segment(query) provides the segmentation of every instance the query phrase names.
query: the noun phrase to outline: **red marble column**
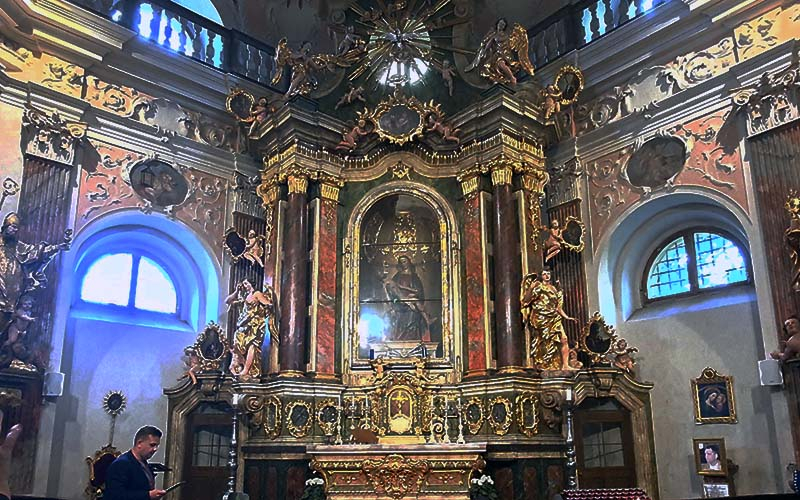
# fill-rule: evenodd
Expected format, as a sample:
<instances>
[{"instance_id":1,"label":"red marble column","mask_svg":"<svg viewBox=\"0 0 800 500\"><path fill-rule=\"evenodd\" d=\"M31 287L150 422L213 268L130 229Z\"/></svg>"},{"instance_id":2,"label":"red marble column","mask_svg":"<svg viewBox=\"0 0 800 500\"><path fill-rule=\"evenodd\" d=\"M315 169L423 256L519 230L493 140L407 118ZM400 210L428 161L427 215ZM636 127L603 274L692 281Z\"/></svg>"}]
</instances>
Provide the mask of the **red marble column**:
<instances>
[{"instance_id":1,"label":"red marble column","mask_svg":"<svg viewBox=\"0 0 800 500\"><path fill-rule=\"evenodd\" d=\"M308 178L300 175L290 175L288 179L289 191L287 202L285 233L283 244L283 262L281 281L280 304L281 314L279 328L280 345L279 352L280 376L301 376L305 374L306 334L308 315L308 223L307 194Z\"/></svg>"},{"instance_id":2,"label":"red marble column","mask_svg":"<svg viewBox=\"0 0 800 500\"><path fill-rule=\"evenodd\" d=\"M466 289L467 372L466 377L485 375L490 367L491 353L491 343L486 341L491 329L487 327L488 310L487 303L489 294L488 285L488 270L486 264L486 247L481 200L479 186L480 179L478 175L473 175L461 181L462 189L465 196L463 221L464 227L464 248Z\"/></svg>"},{"instance_id":3,"label":"red marble column","mask_svg":"<svg viewBox=\"0 0 800 500\"><path fill-rule=\"evenodd\" d=\"M494 274L493 278L495 295L494 301L495 331L497 347L497 368L502 372L511 372L520 371L523 364L524 346L519 294L521 281L521 265L518 221L514 211L515 205L511 182L513 173L511 167L499 167L491 171L493 187L493 224Z\"/></svg>"},{"instance_id":4,"label":"red marble column","mask_svg":"<svg viewBox=\"0 0 800 500\"><path fill-rule=\"evenodd\" d=\"M311 368L317 378L335 378L335 333L336 327L335 312L337 254L337 218L339 187L337 183L322 182L320 186L320 203L317 222L315 220L315 241L314 248L311 307L311 333L313 345Z\"/></svg>"}]
</instances>

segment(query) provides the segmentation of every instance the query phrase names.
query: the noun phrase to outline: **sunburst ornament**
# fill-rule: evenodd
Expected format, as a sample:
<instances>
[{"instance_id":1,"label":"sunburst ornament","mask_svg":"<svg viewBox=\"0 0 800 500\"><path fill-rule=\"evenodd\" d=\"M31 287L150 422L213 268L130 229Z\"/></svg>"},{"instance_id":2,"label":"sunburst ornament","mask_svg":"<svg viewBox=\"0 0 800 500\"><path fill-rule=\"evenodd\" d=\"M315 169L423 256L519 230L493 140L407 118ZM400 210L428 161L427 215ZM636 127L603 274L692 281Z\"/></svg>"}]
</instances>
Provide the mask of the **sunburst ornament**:
<instances>
[{"instance_id":1,"label":"sunburst ornament","mask_svg":"<svg viewBox=\"0 0 800 500\"><path fill-rule=\"evenodd\" d=\"M103 408L106 413L113 417L115 417L122 413L126 409L127 400L124 394L120 391L114 391L112 390L103 397Z\"/></svg>"},{"instance_id":2,"label":"sunburst ornament","mask_svg":"<svg viewBox=\"0 0 800 500\"><path fill-rule=\"evenodd\" d=\"M368 39L363 56L355 65L348 78L352 81L364 77L386 85L401 86L419 81L431 66L440 69L449 67L450 62L443 63L444 48L434 42L431 32L446 25L456 24L464 21L447 19L452 13L446 7L451 4L451 0L439 0L433 4L425 0L396 0L385 2L377 2L378 7L367 10L354 2L350 7L360 18L360 25L365 26ZM449 51L455 50L450 46Z\"/></svg>"}]
</instances>

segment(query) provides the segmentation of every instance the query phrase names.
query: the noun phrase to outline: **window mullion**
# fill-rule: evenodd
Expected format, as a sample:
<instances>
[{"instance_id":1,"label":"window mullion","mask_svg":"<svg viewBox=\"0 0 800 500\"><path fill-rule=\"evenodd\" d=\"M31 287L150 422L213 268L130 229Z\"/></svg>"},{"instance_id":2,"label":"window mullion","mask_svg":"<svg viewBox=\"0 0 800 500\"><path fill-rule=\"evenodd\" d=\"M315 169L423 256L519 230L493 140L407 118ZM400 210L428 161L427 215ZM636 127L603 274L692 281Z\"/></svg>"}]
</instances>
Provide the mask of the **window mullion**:
<instances>
[{"instance_id":1,"label":"window mullion","mask_svg":"<svg viewBox=\"0 0 800 500\"><path fill-rule=\"evenodd\" d=\"M133 255L132 263L131 278L129 289L129 294L128 307L135 308L135 300L138 282L138 273L141 256L139 255Z\"/></svg>"},{"instance_id":2,"label":"window mullion","mask_svg":"<svg viewBox=\"0 0 800 500\"><path fill-rule=\"evenodd\" d=\"M694 239L694 235L692 232L688 232L683 235L688 260L687 265L687 269L690 285L690 291L695 291L699 290L697 262L697 254Z\"/></svg>"}]
</instances>

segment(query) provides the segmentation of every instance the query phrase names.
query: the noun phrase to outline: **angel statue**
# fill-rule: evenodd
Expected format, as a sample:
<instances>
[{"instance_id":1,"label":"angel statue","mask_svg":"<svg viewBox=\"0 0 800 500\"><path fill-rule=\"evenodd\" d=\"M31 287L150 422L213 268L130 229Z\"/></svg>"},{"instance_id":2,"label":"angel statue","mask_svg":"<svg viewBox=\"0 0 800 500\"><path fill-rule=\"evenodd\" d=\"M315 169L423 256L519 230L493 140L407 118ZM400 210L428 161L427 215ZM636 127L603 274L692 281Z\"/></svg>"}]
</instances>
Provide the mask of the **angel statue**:
<instances>
[{"instance_id":1,"label":"angel statue","mask_svg":"<svg viewBox=\"0 0 800 500\"><path fill-rule=\"evenodd\" d=\"M305 95L316 89L318 82L316 73L331 66L335 57L327 54L311 55L311 42L303 41L298 50L294 51L289 47L286 38L282 38L279 42L276 50L275 63L275 70L271 84L277 86L283 75L283 69L286 65L290 66L291 72L290 83L286 95L287 99L296 95Z\"/></svg>"},{"instance_id":2,"label":"angel statue","mask_svg":"<svg viewBox=\"0 0 800 500\"><path fill-rule=\"evenodd\" d=\"M800 292L800 195L793 191L790 191L785 207L791 217L789 226L784 233L785 242L788 247L793 267L793 272L791 282L791 288L796 292Z\"/></svg>"},{"instance_id":3,"label":"angel statue","mask_svg":"<svg viewBox=\"0 0 800 500\"><path fill-rule=\"evenodd\" d=\"M241 309L237 318L232 353L231 372L241 380L246 381L252 378L257 378L262 374L261 359L261 349L268 326L270 335L270 344L269 369L272 374L277 368L278 331L276 313L276 303L274 291L270 286L263 292L256 290L249 280L245 279L237 285L236 290L226 298L226 305L241 305Z\"/></svg>"},{"instance_id":4,"label":"angel statue","mask_svg":"<svg viewBox=\"0 0 800 500\"><path fill-rule=\"evenodd\" d=\"M500 18L494 28L488 32L481 43L480 47L472 63L465 68L466 73L479 68L481 75L495 83L500 83L516 85L517 81L515 74L519 69L523 69L532 76L535 70L528 56L528 39L526 30L519 24L515 24L509 34L507 30L508 24L505 18Z\"/></svg>"},{"instance_id":5,"label":"angel statue","mask_svg":"<svg viewBox=\"0 0 800 500\"><path fill-rule=\"evenodd\" d=\"M527 274L523 280L521 291L521 308L523 324L528 333L531 340L531 356L535 366L543 370L571 370L570 357L570 348L563 322L565 320L577 322L575 318L568 316L563 309L564 296L562 291L551 283L551 272L546 268L541 274L541 279L535 273Z\"/></svg>"},{"instance_id":6,"label":"angel statue","mask_svg":"<svg viewBox=\"0 0 800 500\"><path fill-rule=\"evenodd\" d=\"M263 259L264 247L263 249L265 236L257 235L255 231L251 229L248 233L246 241L245 250L242 255L246 260L252 264L256 264L260 267L264 267Z\"/></svg>"}]
</instances>

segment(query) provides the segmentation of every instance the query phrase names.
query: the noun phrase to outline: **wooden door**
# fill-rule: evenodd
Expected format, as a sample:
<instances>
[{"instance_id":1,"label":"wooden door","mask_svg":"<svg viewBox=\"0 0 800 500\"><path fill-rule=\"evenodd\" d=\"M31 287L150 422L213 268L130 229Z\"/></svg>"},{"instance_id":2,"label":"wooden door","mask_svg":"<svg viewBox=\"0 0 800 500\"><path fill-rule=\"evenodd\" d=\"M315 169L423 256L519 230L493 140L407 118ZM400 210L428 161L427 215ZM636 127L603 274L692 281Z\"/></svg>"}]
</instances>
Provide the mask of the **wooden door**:
<instances>
[{"instance_id":1,"label":"wooden door","mask_svg":"<svg viewBox=\"0 0 800 500\"><path fill-rule=\"evenodd\" d=\"M629 412L611 399L586 400L575 413L577 463L580 488L623 488L636 486L635 461L632 432Z\"/></svg>"},{"instance_id":2,"label":"wooden door","mask_svg":"<svg viewBox=\"0 0 800 500\"><path fill-rule=\"evenodd\" d=\"M227 489L229 470L227 462L232 433L232 416L227 405L217 405L203 404L190 414L187 429L184 461L185 465L183 477L188 483L180 488L182 500L219 500Z\"/></svg>"}]
</instances>

